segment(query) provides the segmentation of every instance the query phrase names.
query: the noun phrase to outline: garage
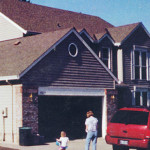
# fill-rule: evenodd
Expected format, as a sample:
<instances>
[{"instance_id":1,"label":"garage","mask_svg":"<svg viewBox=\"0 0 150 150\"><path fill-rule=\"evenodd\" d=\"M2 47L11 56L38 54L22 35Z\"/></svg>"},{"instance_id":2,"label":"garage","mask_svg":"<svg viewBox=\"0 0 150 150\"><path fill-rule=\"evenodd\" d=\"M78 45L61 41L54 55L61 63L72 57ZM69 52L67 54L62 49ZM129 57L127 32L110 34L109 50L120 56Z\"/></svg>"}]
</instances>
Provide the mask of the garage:
<instances>
[{"instance_id":1,"label":"garage","mask_svg":"<svg viewBox=\"0 0 150 150\"><path fill-rule=\"evenodd\" d=\"M85 131L85 127L84 123L86 118L86 112L90 110L94 111L94 116L98 118L99 122L98 127L99 125L98 131L99 129L98 136L102 135L102 107L102 97L98 96L39 96L38 110L39 110L38 114L39 124L38 126L40 135L44 135L47 140L55 140L56 138L60 136L60 132L63 130L67 132L67 136L71 139L76 139L85 138L86 134Z\"/></svg>"}]
</instances>

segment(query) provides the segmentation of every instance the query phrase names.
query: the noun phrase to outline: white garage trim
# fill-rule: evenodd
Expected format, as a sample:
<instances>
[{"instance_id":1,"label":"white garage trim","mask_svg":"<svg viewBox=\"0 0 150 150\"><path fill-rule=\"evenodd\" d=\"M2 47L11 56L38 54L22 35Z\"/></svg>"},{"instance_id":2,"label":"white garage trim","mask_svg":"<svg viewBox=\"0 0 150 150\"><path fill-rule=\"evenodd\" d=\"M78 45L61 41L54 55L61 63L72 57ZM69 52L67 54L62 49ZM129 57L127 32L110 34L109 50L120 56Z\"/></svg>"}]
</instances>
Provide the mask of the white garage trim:
<instances>
[{"instance_id":1,"label":"white garage trim","mask_svg":"<svg viewBox=\"0 0 150 150\"><path fill-rule=\"evenodd\" d=\"M38 95L45 96L43 95L48 96L48 95L53 96L104 96L105 94L105 93L104 89L99 89L83 88L64 88L48 87L39 87L38 90Z\"/></svg>"},{"instance_id":2,"label":"white garage trim","mask_svg":"<svg viewBox=\"0 0 150 150\"><path fill-rule=\"evenodd\" d=\"M102 136L104 139L106 135L107 125L107 101L106 94L103 98L102 96Z\"/></svg>"},{"instance_id":3,"label":"white garage trim","mask_svg":"<svg viewBox=\"0 0 150 150\"><path fill-rule=\"evenodd\" d=\"M83 88L64 88L48 87L39 87L38 90L38 95L40 96L44 95L42 96L101 96L102 98L102 137L104 138L106 134L107 124L107 102L106 98L105 91L104 89L99 89Z\"/></svg>"}]
</instances>

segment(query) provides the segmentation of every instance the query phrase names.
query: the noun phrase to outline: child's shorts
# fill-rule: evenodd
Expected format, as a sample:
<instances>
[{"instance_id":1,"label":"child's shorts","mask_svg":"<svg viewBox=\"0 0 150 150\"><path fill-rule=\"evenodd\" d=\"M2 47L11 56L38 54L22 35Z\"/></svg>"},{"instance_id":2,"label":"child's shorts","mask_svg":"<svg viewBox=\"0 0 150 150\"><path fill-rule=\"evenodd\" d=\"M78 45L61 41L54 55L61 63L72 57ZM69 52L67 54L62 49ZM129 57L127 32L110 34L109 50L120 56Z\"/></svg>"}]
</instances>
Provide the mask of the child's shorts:
<instances>
[{"instance_id":1,"label":"child's shorts","mask_svg":"<svg viewBox=\"0 0 150 150\"><path fill-rule=\"evenodd\" d=\"M60 148L64 150L68 148L66 147L60 146Z\"/></svg>"}]
</instances>

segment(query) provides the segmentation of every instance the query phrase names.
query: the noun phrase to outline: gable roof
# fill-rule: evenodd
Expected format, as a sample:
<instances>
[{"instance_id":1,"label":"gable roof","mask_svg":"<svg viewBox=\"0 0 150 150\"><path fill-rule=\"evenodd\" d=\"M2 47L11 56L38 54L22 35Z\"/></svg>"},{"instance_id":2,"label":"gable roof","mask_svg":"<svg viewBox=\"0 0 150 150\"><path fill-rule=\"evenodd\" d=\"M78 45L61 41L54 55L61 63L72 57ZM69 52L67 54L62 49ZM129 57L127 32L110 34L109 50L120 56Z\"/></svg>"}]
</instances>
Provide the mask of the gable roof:
<instances>
[{"instance_id":1,"label":"gable roof","mask_svg":"<svg viewBox=\"0 0 150 150\"><path fill-rule=\"evenodd\" d=\"M69 29L66 29L62 30L53 32L49 32L33 36L25 37L7 41L1 42L0 43L0 76L16 76L16 79L18 79L20 74L24 71L40 57L53 45L67 33L71 30Z\"/></svg>"},{"instance_id":2,"label":"gable roof","mask_svg":"<svg viewBox=\"0 0 150 150\"><path fill-rule=\"evenodd\" d=\"M65 29L57 31L49 32L37 35L26 37L16 39L3 42L0 42L0 54L1 52L0 59L0 80L10 80L19 79L26 73L35 65L48 54L51 50L55 50L55 47L67 37L72 33L76 33L75 34L79 39L87 48L90 52L105 69L110 75L117 83L121 83L119 81L113 74L98 57L94 52L86 43L81 37L79 33L77 32L75 28L71 28L73 29Z\"/></svg>"},{"instance_id":3,"label":"gable roof","mask_svg":"<svg viewBox=\"0 0 150 150\"><path fill-rule=\"evenodd\" d=\"M133 23L135 24L130 24L116 27L110 28L108 28L108 31L115 42L116 43L121 43L128 35L132 33L133 30L134 32L134 29L141 23Z\"/></svg>"},{"instance_id":4,"label":"gable roof","mask_svg":"<svg viewBox=\"0 0 150 150\"><path fill-rule=\"evenodd\" d=\"M105 29L105 32L103 32L95 34L96 39L100 42L101 40L107 36L111 40L114 45L119 46L127 39L128 39L129 36L136 31L137 28L141 26L144 29L148 36L150 36L148 32L144 26L141 22L137 22L139 23L135 23L121 26L116 27L108 28Z\"/></svg>"},{"instance_id":5,"label":"gable roof","mask_svg":"<svg viewBox=\"0 0 150 150\"><path fill-rule=\"evenodd\" d=\"M68 28L76 27L77 29L81 29L86 28L89 34L93 35L93 34L101 32L106 28L113 27L111 24L98 17L69 11L43 6L38 5L25 2L21 2L18 0L0 0L0 12L1 12L20 26L24 29L29 31L36 32L46 32L53 31L61 29Z\"/></svg>"}]
</instances>

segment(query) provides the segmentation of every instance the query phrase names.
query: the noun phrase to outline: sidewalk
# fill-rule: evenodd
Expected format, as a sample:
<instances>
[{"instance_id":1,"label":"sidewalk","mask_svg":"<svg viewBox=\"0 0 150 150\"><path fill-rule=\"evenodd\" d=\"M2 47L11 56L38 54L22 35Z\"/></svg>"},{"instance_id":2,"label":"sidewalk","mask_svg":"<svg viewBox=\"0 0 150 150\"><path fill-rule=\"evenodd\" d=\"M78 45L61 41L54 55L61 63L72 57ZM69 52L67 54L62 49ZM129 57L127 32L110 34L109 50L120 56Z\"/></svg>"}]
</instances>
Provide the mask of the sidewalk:
<instances>
[{"instance_id":1,"label":"sidewalk","mask_svg":"<svg viewBox=\"0 0 150 150\"><path fill-rule=\"evenodd\" d=\"M44 145L28 146L20 146L13 144L0 143L0 146L5 147L12 148L12 150L14 149L23 150L58 150L58 146L56 146L55 142L50 142L52 143L47 143ZM66 150L84 150L85 148L85 139L80 139L78 140L74 140L69 142L68 147L68 149ZM98 138L97 145L97 150L112 150L112 146L107 144L106 143L104 139L102 138ZM92 150L92 149L93 148L89 149ZM92 143L91 146L92 148Z\"/></svg>"}]
</instances>

